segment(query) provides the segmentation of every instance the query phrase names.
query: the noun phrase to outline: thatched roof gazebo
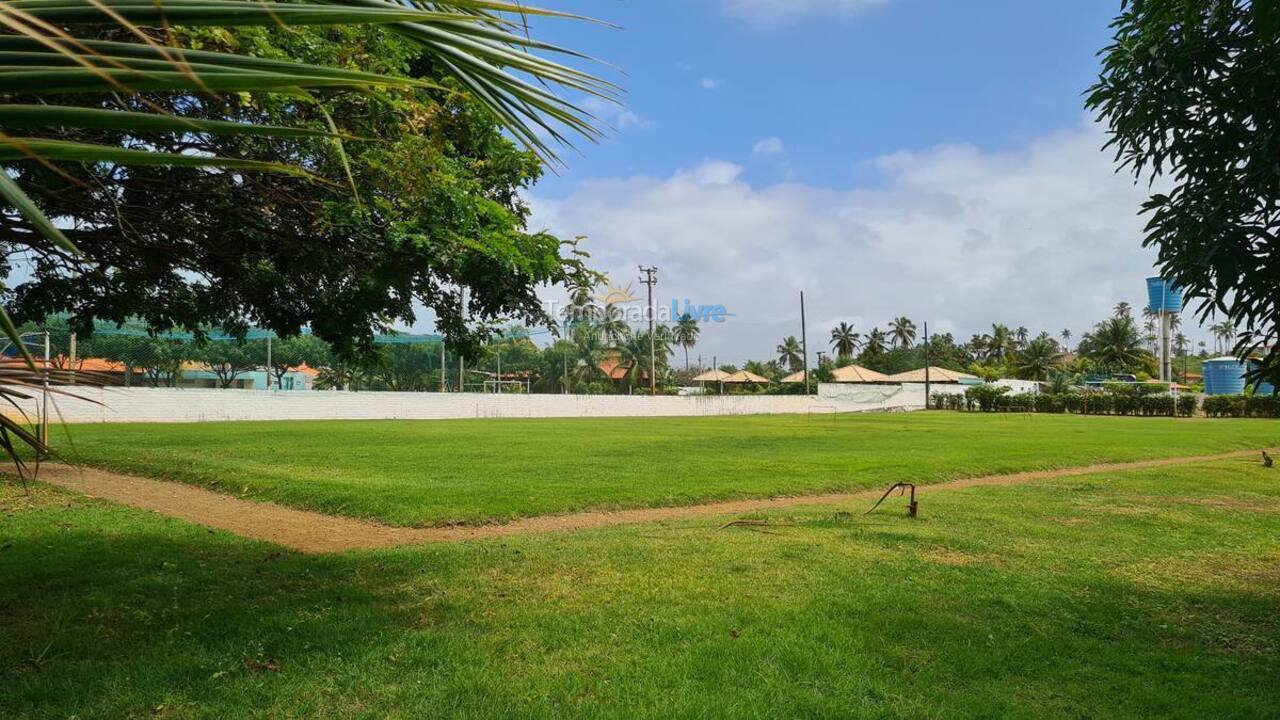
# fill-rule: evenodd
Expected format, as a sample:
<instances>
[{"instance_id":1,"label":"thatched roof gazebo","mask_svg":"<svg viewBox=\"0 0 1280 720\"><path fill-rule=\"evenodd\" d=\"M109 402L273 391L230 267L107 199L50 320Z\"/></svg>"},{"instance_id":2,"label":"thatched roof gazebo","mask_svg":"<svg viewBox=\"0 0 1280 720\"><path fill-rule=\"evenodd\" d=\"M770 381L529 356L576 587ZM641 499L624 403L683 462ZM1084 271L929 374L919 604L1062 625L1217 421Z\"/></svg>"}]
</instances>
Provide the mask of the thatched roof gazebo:
<instances>
[{"instance_id":1,"label":"thatched roof gazebo","mask_svg":"<svg viewBox=\"0 0 1280 720\"><path fill-rule=\"evenodd\" d=\"M695 382L724 382L731 377L731 374L718 369L714 369L701 374L691 379Z\"/></svg>"},{"instance_id":2,"label":"thatched roof gazebo","mask_svg":"<svg viewBox=\"0 0 1280 720\"><path fill-rule=\"evenodd\" d=\"M746 384L750 383L759 384L769 384L771 380L757 374L745 370L741 370L725 377L721 382L736 384Z\"/></svg>"},{"instance_id":3,"label":"thatched roof gazebo","mask_svg":"<svg viewBox=\"0 0 1280 720\"><path fill-rule=\"evenodd\" d=\"M977 376L934 366L928 367L929 381L935 383L971 383L981 380ZM925 383L925 368L913 370L888 376L887 380L892 382L907 383Z\"/></svg>"},{"instance_id":4,"label":"thatched roof gazebo","mask_svg":"<svg viewBox=\"0 0 1280 720\"><path fill-rule=\"evenodd\" d=\"M833 372L834 382L851 383L864 383L885 382L889 381L890 377L882 373L857 365L849 365L844 367L835 368Z\"/></svg>"}]
</instances>

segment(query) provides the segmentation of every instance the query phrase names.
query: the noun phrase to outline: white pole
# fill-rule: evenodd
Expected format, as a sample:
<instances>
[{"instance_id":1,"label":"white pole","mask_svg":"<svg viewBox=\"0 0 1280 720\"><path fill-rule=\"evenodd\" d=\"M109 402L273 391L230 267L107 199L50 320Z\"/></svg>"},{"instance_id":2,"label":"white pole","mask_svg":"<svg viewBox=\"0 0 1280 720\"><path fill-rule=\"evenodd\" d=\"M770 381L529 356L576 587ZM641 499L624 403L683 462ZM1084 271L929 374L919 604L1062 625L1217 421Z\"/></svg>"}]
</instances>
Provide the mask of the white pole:
<instances>
[{"instance_id":1,"label":"white pole","mask_svg":"<svg viewBox=\"0 0 1280 720\"><path fill-rule=\"evenodd\" d=\"M68 370L70 371L69 384L75 384L75 375L77 360L77 337L74 329L69 329L69 347Z\"/></svg>"},{"instance_id":2,"label":"white pole","mask_svg":"<svg viewBox=\"0 0 1280 720\"><path fill-rule=\"evenodd\" d=\"M44 362L43 393L41 419L41 427L40 438L43 444L48 445L49 441L49 390L50 344L50 335L47 328L44 333L44 346L43 350Z\"/></svg>"}]
</instances>

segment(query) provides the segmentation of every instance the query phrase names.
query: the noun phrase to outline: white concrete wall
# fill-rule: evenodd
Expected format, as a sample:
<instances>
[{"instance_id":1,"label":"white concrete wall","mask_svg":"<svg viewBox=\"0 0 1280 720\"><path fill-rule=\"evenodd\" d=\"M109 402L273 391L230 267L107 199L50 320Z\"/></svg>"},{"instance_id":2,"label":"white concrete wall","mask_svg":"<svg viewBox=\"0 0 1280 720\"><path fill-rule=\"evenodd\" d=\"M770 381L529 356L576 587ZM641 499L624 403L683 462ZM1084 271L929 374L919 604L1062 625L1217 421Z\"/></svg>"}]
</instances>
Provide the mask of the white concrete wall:
<instances>
[{"instance_id":1,"label":"white concrete wall","mask_svg":"<svg viewBox=\"0 0 1280 720\"><path fill-rule=\"evenodd\" d=\"M923 408L923 387L820 384L817 396L718 396L528 395L315 391L301 392L152 388L64 388L78 397L53 394L51 418L68 422L189 422L246 420L518 418L541 417L703 416L761 414L794 414L907 410ZM38 400L26 403L24 409L35 418Z\"/></svg>"},{"instance_id":2,"label":"white concrete wall","mask_svg":"<svg viewBox=\"0 0 1280 720\"><path fill-rule=\"evenodd\" d=\"M1015 379L1004 379L1002 378L989 384L998 387L1009 387L1012 394L1018 394L1031 393L1036 394L1040 393L1041 383L1034 381Z\"/></svg>"}]
</instances>

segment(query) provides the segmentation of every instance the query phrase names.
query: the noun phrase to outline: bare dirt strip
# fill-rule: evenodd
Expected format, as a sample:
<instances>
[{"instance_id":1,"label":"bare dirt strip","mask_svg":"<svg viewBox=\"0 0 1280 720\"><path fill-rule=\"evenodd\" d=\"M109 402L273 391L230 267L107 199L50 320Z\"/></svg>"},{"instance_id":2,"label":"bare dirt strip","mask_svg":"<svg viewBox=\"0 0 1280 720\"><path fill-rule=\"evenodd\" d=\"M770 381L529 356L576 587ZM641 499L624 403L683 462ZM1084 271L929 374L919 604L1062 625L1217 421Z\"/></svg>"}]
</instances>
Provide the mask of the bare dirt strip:
<instances>
[{"instance_id":1,"label":"bare dirt strip","mask_svg":"<svg viewBox=\"0 0 1280 720\"><path fill-rule=\"evenodd\" d=\"M725 501L695 505L584 512L527 518L501 524L420 528L387 526L363 520L329 515L265 502L248 501L193 486L78 467L48 464L40 466L38 479L90 496L124 504L307 553L323 553L495 538L531 533L563 532L627 524L656 522L708 516L731 515L786 507L873 500L883 494L884 488L850 492ZM969 487L1019 484L1044 479L1258 456L1258 449L1213 455L1169 458L965 478L918 487L917 495Z\"/></svg>"}]
</instances>

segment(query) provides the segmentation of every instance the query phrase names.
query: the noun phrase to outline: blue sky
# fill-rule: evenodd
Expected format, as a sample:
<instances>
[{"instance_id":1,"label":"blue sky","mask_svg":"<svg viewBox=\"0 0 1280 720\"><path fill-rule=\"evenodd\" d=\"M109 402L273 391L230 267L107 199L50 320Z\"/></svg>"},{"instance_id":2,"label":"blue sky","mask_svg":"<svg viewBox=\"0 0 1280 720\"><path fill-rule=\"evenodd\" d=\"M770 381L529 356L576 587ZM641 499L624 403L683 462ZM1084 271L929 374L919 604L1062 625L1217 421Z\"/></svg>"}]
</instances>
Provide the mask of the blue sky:
<instances>
[{"instance_id":1,"label":"blue sky","mask_svg":"<svg viewBox=\"0 0 1280 720\"><path fill-rule=\"evenodd\" d=\"M962 142L993 150L1006 149L1053 130L1077 125L1083 112L1081 94L1097 75L1096 51L1105 44L1117 0L1028 1L1024 0L886 0L870 3L842 0L653 0L649 2L563 2L547 6L606 19L623 26L619 31L560 21L539 21L534 33L615 63L625 74L608 76L625 85L627 110L638 117L620 122L610 142L565 155L569 167L542 184L541 191L557 195L575 180L603 175L664 174L702 158L751 159L751 148L763 138L781 138L788 162L751 162L743 178L756 183L789 178L828 186L877 180L861 161L899 150ZM791 14L773 9L809 5L812 9Z\"/></svg>"},{"instance_id":2,"label":"blue sky","mask_svg":"<svg viewBox=\"0 0 1280 720\"><path fill-rule=\"evenodd\" d=\"M546 0L551 8L586 14L620 24L617 30L571 22L540 20L533 34L614 62L622 72L608 75L626 87L626 109L594 104L614 127L607 141L565 154L566 167L528 192L534 224L567 237L583 235L594 264L622 286L635 281L637 264L659 266L658 303L723 304L733 315L726 323L706 324L696 353L730 362L770 358L783 336L799 335L798 294L805 291L811 352L823 348L834 324L850 321L863 333L902 314L964 340L996 323L1080 337L1122 300L1140 309L1155 253L1141 247L1142 222L1136 213L1146 195L1100 151L1106 136L1083 109L1083 93L1094 80L1118 0L712 0L600 2ZM556 303L564 294L549 289L544 299Z\"/></svg>"}]
</instances>

